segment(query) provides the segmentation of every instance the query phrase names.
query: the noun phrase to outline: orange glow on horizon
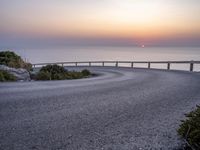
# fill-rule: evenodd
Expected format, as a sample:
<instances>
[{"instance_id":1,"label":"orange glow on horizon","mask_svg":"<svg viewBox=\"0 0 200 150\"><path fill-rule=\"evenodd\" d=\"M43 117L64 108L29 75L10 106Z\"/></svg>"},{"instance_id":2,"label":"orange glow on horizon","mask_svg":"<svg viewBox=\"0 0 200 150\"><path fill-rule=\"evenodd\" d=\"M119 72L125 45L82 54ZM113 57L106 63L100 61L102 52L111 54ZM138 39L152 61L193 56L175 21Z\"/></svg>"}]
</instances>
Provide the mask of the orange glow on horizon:
<instances>
[{"instance_id":1,"label":"orange glow on horizon","mask_svg":"<svg viewBox=\"0 0 200 150\"><path fill-rule=\"evenodd\" d=\"M38 12L32 11L30 10L28 15L25 13L20 13L20 17L16 16L13 14L8 13L8 16L3 18L0 31L7 32L11 32L15 34L43 37L55 36L56 37L103 37L108 38L112 37L127 38L134 38L144 40L149 40L158 39L164 37L174 37L178 35L200 35L200 18L198 14L200 14L200 9L194 5L187 12L188 6L178 6L178 2L175 6L174 0L155 0L151 1L147 0L127 0L123 1L119 0L110 0L101 6L97 5L84 7L74 5L67 9L67 5L60 5L56 7L53 4L46 9L46 11L43 10L45 6L38 8Z\"/></svg>"}]
</instances>

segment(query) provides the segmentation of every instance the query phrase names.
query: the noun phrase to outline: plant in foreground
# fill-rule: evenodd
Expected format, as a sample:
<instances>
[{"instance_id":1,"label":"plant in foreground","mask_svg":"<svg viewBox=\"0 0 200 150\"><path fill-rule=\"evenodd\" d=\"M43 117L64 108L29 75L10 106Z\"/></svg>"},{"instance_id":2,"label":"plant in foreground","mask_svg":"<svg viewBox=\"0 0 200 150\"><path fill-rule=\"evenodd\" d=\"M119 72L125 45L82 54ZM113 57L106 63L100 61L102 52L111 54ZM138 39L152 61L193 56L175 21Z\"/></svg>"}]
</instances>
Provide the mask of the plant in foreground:
<instances>
[{"instance_id":1,"label":"plant in foreground","mask_svg":"<svg viewBox=\"0 0 200 150\"><path fill-rule=\"evenodd\" d=\"M187 144L190 149L199 150L200 148L200 106L197 105L197 109L193 111L188 114L186 114L187 119L186 120L182 120L182 124L180 126L178 130L179 135L185 140Z\"/></svg>"}]
</instances>

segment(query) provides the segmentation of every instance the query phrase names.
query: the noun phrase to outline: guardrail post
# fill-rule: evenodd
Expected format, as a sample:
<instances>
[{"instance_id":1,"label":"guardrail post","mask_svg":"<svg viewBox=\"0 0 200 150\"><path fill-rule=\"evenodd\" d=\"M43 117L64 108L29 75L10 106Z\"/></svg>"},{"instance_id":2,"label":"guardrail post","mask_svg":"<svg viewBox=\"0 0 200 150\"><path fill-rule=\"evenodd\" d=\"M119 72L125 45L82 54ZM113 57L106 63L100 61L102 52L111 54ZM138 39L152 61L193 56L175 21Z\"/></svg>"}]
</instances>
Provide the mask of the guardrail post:
<instances>
[{"instance_id":1,"label":"guardrail post","mask_svg":"<svg viewBox=\"0 0 200 150\"><path fill-rule=\"evenodd\" d=\"M151 63L149 61L148 63L148 67L150 70L151 66Z\"/></svg>"},{"instance_id":2,"label":"guardrail post","mask_svg":"<svg viewBox=\"0 0 200 150\"><path fill-rule=\"evenodd\" d=\"M89 62L89 66L91 66L91 62Z\"/></svg>"},{"instance_id":3,"label":"guardrail post","mask_svg":"<svg viewBox=\"0 0 200 150\"><path fill-rule=\"evenodd\" d=\"M104 67L104 62L102 62L102 66Z\"/></svg>"},{"instance_id":4,"label":"guardrail post","mask_svg":"<svg viewBox=\"0 0 200 150\"><path fill-rule=\"evenodd\" d=\"M131 67L133 68L134 67L134 63L132 61L131 63Z\"/></svg>"},{"instance_id":5,"label":"guardrail post","mask_svg":"<svg viewBox=\"0 0 200 150\"><path fill-rule=\"evenodd\" d=\"M64 64L62 62L61 66L64 67Z\"/></svg>"},{"instance_id":6,"label":"guardrail post","mask_svg":"<svg viewBox=\"0 0 200 150\"><path fill-rule=\"evenodd\" d=\"M116 67L118 67L118 62L116 62Z\"/></svg>"},{"instance_id":7,"label":"guardrail post","mask_svg":"<svg viewBox=\"0 0 200 150\"><path fill-rule=\"evenodd\" d=\"M168 61L167 66L167 70L170 70L170 63Z\"/></svg>"},{"instance_id":8,"label":"guardrail post","mask_svg":"<svg viewBox=\"0 0 200 150\"><path fill-rule=\"evenodd\" d=\"M194 68L194 64L192 60L190 63L190 71L192 72Z\"/></svg>"},{"instance_id":9,"label":"guardrail post","mask_svg":"<svg viewBox=\"0 0 200 150\"><path fill-rule=\"evenodd\" d=\"M78 63L76 61L75 64L76 68L78 65Z\"/></svg>"}]
</instances>

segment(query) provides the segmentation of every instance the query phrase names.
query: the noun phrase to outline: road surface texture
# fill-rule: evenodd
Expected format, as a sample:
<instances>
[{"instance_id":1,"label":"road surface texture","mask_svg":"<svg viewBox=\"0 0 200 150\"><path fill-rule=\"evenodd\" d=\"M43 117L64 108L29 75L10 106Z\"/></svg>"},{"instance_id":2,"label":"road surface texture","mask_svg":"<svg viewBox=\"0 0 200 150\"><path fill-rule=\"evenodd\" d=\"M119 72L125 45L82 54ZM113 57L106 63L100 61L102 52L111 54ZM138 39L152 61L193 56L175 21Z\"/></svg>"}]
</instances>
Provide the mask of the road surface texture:
<instances>
[{"instance_id":1,"label":"road surface texture","mask_svg":"<svg viewBox=\"0 0 200 150\"><path fill-rule=\"evenodd\" d=\"M91 71L96 73L100 76L84 79L76 80L32 82L0 83L0 149L3 150L133 150L160 149L164 150L177 149L182 143L178 136L176 131L180 123L180 120L184 118L184 114L194 109L196 104L200 104L200 74L180 71L169 71L125 68L105 67L89 67Z\"/></svg>"}]
</instances>

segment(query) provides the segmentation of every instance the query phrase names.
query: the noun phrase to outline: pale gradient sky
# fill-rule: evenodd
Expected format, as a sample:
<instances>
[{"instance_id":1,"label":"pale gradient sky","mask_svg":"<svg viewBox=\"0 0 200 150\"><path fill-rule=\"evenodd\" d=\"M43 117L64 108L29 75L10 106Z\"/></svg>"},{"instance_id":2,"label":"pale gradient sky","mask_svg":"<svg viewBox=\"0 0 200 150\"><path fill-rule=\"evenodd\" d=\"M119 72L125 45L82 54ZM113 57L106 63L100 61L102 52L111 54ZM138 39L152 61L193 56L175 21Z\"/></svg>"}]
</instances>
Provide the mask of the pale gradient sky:
<instances>
[{"instance_id":1,"label":"pale gradient sky","mask_svg":"<svg viewBox=\"0 0 200 150\"><path fill-rule=\"evenodd\" d=\"M117 43L121 40L124 45L128 44L139 45L137 44L162 45L195 45L200 45L200 0L0 0L0 47L12 45L32 43L43 40L47 43L47 41L58 41L62 43L79 43L83 44L106 43Z\"/></svg>"}]
</instances>

